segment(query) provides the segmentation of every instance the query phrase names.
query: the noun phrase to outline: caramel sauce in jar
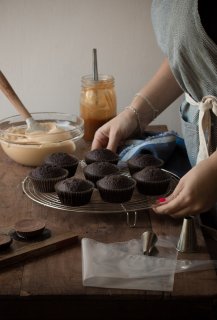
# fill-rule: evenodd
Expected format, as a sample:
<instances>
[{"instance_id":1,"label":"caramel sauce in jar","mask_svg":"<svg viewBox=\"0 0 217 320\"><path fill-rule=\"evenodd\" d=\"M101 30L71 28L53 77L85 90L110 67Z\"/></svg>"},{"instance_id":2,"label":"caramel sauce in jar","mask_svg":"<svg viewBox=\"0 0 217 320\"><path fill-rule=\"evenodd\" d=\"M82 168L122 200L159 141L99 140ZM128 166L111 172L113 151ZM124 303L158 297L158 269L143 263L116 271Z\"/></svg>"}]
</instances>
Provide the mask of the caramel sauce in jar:
<instances>
[{"instance_id":1,"label":"caramel sauce in jar","mask_svg":"<svg viewBox=\"0 0 217 320\"><path fill-rule=\"evenodd\" d=\"M116 107L117 109L116 96L114 82L114 77L110 75L99 75L98 80L94 80L91 75L87 75L82 77L82 83L80 99L80 115L84 121L84 139L87 141L92 141L95 133L98 128L111 119L116 116Z\"/></svg>"}]
</instances>

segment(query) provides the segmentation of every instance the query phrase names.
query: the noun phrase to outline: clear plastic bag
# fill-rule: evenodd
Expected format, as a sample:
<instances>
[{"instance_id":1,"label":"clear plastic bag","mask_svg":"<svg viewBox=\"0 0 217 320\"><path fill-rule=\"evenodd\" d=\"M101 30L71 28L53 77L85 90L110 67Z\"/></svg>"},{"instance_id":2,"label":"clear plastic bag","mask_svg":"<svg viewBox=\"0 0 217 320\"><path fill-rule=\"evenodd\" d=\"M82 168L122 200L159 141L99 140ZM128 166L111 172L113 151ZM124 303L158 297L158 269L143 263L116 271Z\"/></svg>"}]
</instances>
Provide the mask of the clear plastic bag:
<instances>
[{"instance_id":1,"label":"clear plastic bag","mask_svg":"<svg viewBox=\"0 0 217 320\"><path fill-rule=\"evenodd\" d=\"M217 260L177 260L176 267L176 273L184 272L189 271L187 272L194 271L200 271L212 269L217 269Z\"/></svg>"},{"instance_id":2,"label":"clear plastic bag","mask_svg":"<svg viewBox=\"0 0 217 320\"><path fill-rule=\"evenodd\" d=\"M212 269L217 266L216 261L204 260L177 260L177 252L176 247L177 239L166 236L159 236L155 251L152 256L143 255L141 239L133 239L129 241L106 244L87 238L82 238L82 273L83 285L86 286L112 288L169 291L173 291L174 276L176 272L183 272L188 271Z\"/></svg>"}]
</instances>

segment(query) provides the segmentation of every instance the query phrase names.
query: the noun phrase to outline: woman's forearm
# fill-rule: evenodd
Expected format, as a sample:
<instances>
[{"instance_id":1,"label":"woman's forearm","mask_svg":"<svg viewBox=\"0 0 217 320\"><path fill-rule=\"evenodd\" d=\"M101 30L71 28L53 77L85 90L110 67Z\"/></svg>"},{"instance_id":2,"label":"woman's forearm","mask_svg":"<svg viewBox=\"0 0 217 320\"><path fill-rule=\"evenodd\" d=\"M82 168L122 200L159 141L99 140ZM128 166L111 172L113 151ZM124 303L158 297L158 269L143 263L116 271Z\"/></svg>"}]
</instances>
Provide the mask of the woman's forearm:
<instances>
[{"instance_id":1,"label":"woman's forearm","mask_svg":"<svg viewBox=\"0 0 217 320\"><path fill-rule=\"evenodd\" d=\"M150 81L139 91L139 95L135 96L131 104L137 111L139 115L140 121L140 126L144 129L153 119L156 112L155 111L159 114L165 109L183 93L183 92L171 71L169 64L167 59L165 59L159 69ZM154 108L155 109L151 108L149 103L141 97L147 97L149 101Z\"/></svg>"}]
</instances>

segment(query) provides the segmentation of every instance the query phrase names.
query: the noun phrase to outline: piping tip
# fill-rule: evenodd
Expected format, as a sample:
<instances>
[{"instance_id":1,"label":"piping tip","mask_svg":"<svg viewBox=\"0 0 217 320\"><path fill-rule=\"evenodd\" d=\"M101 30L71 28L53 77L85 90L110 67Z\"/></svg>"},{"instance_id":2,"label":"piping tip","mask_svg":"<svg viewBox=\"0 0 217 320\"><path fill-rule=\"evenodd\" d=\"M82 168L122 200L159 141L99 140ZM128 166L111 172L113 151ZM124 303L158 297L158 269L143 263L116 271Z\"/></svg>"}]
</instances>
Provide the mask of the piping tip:
<instances>
[{"instance_id":1,"label":"piping tip","mask_svg":"<svg viewBox=\"0 0 217 320\"><path fill-rule=\"evenodd\" d=\"M187 253L196 252L198 248L197 242L197 238L196 234L194 218L191 216L189 216L184 218L182 228L180 235L179 241L178 241L176 249L180 252L185 252Z\"/></svg>"},{"instance_id":2,"label":"piping tip","mask_svg":"<svg viewBox=\"0 0 217 320\"><path fill-rule=\"evenodd\" d=\"M157 241L157 237L155 233L153 232L154 231L148 230L144 232L141 237L142 242L143 254L146 255L151 255L152 250L153 250Z\"/></svg>"}]
</instances>

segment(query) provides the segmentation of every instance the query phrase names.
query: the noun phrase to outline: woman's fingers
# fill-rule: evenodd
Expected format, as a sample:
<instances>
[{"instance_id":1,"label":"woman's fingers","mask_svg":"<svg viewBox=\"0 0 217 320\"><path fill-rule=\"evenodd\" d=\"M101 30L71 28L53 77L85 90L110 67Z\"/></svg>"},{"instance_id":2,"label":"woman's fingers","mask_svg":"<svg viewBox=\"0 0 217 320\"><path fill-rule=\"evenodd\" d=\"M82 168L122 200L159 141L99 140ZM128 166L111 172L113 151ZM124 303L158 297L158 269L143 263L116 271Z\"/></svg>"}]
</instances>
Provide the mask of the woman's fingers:
<instances>
[{"instance_id":1,"label":"woman's fingers","mask_svg":"<svg viewBox=\"0 0 217 320\"><path fill-rule=\"evenodd\" d=\"M159 214L172 215L179 211L184 209L185 207L185 205L183 201L181 201L180 196L175 197L171 195L170 197L166 198L165 197L165 201L153 206L153 210L157 213Z\"/></svg>"},{"instance_id":2,"label":"woman's fingers","mask_svg":"<svg viewBox=\"0 0 217 320\"><path fill-rule=\"evenodd\" d=\"M161 215L168 215L174 218L180 218L186 216L195 214L190 210L189 211L189 207L185 207L185 205L183 204L181 205L179 201L180 200L174 199L164 205L157 206L153 207L154 212Z\"/></svg>"},{"instance_id":3,"label":"woman's fingers","mask_svg":"<svg viewBox=\"0 0 217 320\"><path fill-rule=\"evenodd\" d=\"M107 148L114 152L116 152L117 149L120 141L120 133L119 135L114 131L111 130L110 133L109 139L108 143Z\"/></svg>"},{"instance_id":4,"label":"woman's fingers","mask_svg":"<svg viewBox=\"0 0 217 320\"><path fill-rule=\"evenodd\" d=\"M107 131L109 131L103 126L97 130L94 136L94 137L91 148L92 150L95 149L106 148L109 140L109 132L107 135Z\"/></svg>"},{"instance_id":5,"label":"woman's fingers","mask_svg":"<svg viewBox=\"0 0 217 320\"><path fill-rule=\"evenodd\" d=\"M137 123L136 118L132 116L131 112L128 111L128 109L126 109L109 121L97 130L95 134L91 149L103 148L107 148L114 152L116 152L118 146L120 142L120 141L125 140L135 131Z\"/></svg>"},{"instance_id":6,"label":"woman's fingers","mask_svg":"<svg viewBox=\"0 0 217 320\"><path fill-rule=\"evenodd\" d=\"M189 198L185 196L185 194L181 180L179 183L172 194L167 197L166 197L164 201L160 200L157 204L153 206L153 209L157 214L168 215L176 217L180 217L183 215L187 215L192 214L189 209Z\"/></svg>"},{"instance_id":7,"label":"woman's fingers","mask_svg":"<svg viewBox=\"0 0 217 320\"><path fill-rule=\"evenodd\" d=\"M158 203L152 207L153 211L158 214L163 215L168 215L174 218L180 218L186 216L199 214L200 213L209 210L210 206L209 205L205 205L202 201L202 204L198 198L196 202L190 195L186 195L184 190L178 194L177 195L171 194L169 197L165 198L165 201L158 201Z\"/></svg>"}]
</instances>

